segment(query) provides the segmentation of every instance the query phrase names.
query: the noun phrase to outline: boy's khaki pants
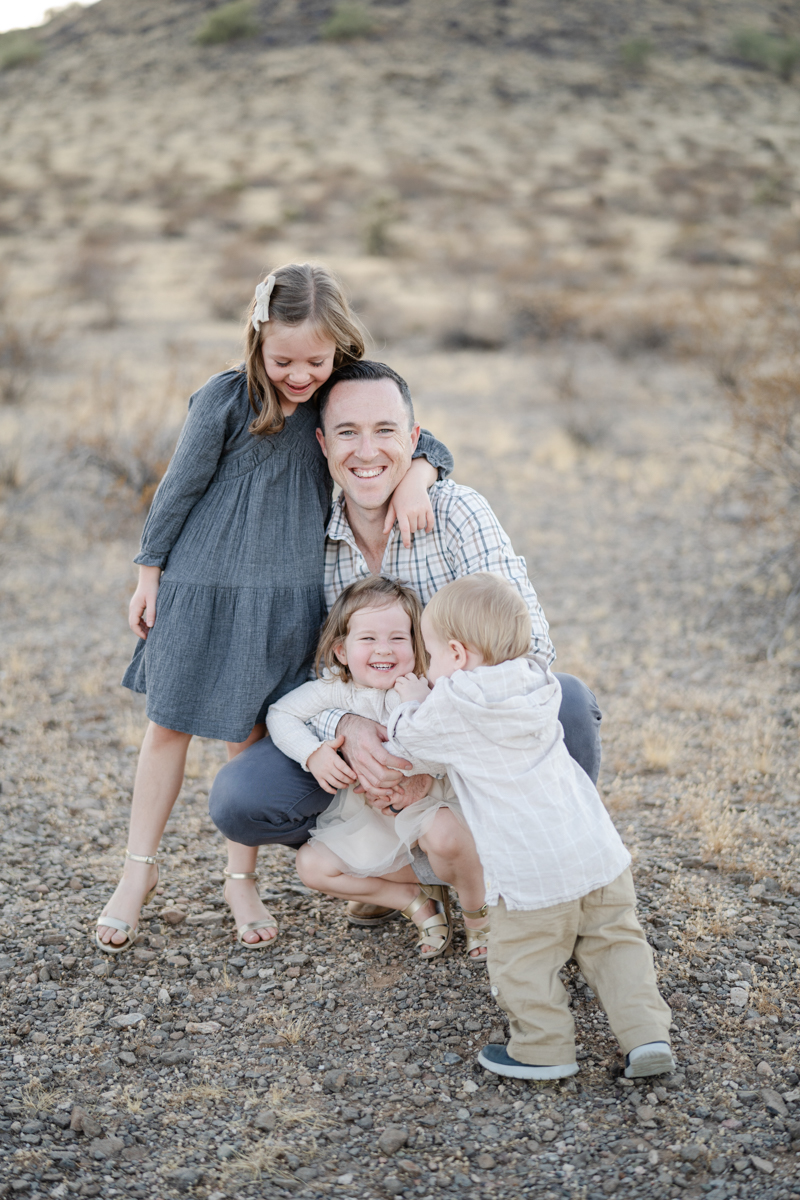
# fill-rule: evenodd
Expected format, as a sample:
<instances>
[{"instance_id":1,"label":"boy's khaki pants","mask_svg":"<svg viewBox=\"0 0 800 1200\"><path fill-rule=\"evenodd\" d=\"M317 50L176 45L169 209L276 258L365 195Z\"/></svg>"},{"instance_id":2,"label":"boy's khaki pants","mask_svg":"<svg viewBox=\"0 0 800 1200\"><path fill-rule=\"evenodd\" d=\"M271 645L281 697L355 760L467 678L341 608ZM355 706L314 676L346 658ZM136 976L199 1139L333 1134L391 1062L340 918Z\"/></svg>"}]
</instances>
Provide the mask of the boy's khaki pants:
<instances>
[{"instance_id":1,"label":"boy's khaki pants","mask_svg":"<svg viewBox=\"0 0 800 1200\"><path fill-rule=\"evenodd\" d=\"M574 1024L568 1005L568 996L557 974L572 955L600 1001L624 1054L645 1043L660 1041L669 1042L670 1010L658 992L651 951L635 913L636 898L630 869L626 869L614 882L577 900L534 911L508 911L502 899L492 908L488 963L492 994L509 1016L511 1035L507 1050L511 1057L523 1063L546 1066L565 1065L575 1062Z\"/></svg>"}]
</instances>

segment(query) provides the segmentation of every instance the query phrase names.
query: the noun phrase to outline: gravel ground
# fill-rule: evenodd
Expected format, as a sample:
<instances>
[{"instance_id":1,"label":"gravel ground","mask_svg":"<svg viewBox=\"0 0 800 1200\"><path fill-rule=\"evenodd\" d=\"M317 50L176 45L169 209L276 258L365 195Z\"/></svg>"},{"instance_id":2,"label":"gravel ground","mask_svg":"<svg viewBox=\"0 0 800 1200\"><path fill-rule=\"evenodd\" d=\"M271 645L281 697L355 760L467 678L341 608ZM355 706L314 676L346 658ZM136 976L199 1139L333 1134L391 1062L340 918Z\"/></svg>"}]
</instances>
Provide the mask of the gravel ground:
<instances>
[{"instance_id":1,"label":"gravel ground","mask_svg":"<svg viewBox=\"0 0 800 1200\"><path fill-rule=\"evenodd\" d=\"M54 546L48 496L26 494L13 512L2 603L8 636L1 726L5 861L0 876L1 1057L0 1194L212 1197L262 1195L559 1197L799 1197L800 1093L797 1052L800 898L794 869L796 765L791 667L742 659L740 612L720 616L710 638L692 588L711 555L723 566L705 584L707 599L735 579L754 552L738 525L714 518L708 497L720 489L709 455L718 413L693 375L653 361L625 364L576 350L576 387L586 375L599 412L613 392L614 427L598 449L537 461L538 524L526 527L518 500L525 463L508 472L508 441L470 460L487 385L480 355L420 363L426 419L455 445L463 476L485 488L529 559L567 669L580 670L599 690L606 713L603 794L633 854L642 915L673 1015L678 1069L673 1076L634 1083L620 1078L621 1060L603 1014L573 965L565 971L577 1027L581 1073L561 1086L503 1082L474 1065L478 1047L506 1036L482 969L467 965L460 932L452 956L423 966L404 922L374 932L349 929L341 905L310 894L297 882L290 851L272 848L261 856L261 887L282 927L275 950L250 955L234 944L221 894L221 844L205 810L208 787L222 758L214 743L192 743L185 789L166 834L161 891L144 913L134 953L111 962L92 947L91 927L117 877L142 716L140 704L116 685L129 650L121 614L130 579L128 534L76 550L65 523L62 552ZM546 390L547 361L492 357L511 435L544 447L564 416ZM661 638L679 604L684 624L679 661ZM645 370L660 398L657 407L635 384ZM625 477L638 502L621 504L618 488ZM540 375L537 408L530 408L531 371ZM621 475L633 445L639 477ZM650 457L671 445L654 476ZM600 592L612 609L591 605Z\"/></svg>"}]
</instances>

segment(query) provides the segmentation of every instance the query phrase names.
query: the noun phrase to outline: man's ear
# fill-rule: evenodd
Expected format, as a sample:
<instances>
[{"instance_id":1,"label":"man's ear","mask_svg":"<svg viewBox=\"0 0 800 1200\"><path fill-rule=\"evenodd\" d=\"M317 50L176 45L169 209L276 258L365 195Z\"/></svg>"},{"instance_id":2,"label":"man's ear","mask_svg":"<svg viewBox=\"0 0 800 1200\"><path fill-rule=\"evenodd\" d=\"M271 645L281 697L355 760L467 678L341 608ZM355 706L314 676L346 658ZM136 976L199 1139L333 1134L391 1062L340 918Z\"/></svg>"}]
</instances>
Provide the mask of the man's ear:
<instances>
[{"instance_id":1,"label":"man's ear","mask_svg":"<svg viewBox=\"0 0 800 1200\"><path fill-rule=\"evenodd\" d=\"M340 642L333 647L334 654L338 661L343 665L347 666L347 658L344 643Z\"/></svg>"},{"instance_id":2,"label":"man's ear","mask_svg":"<svg viewBox=\"0 0 800 1200\"><path fill-rule=\"evenodd\" d=\"M421 431L421 427L419 423L415 423L412 428L411 433L411 441L412 453L416 450Z\"/></svg>"},{"instance_id":3,"label":"man's ear","mask_svg":"<svg viewBox=\"0 0 800 1200\"><path fill-rule=\"evenodd\" d=\"M316 436L323 453L326 458L328 457L325 439L324 431L319 425L316 429Z\"/></svg>"}]
</instances>

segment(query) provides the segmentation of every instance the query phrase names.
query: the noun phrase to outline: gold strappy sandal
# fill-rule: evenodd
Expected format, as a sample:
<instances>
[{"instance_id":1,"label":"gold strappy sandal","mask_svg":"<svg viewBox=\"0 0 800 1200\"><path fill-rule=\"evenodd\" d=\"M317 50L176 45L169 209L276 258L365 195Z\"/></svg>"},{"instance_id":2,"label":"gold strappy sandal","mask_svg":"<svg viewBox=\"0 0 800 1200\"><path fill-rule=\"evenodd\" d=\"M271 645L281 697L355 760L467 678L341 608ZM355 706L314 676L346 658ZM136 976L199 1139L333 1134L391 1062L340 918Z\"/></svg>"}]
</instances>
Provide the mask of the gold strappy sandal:
<instances>
[{"instance_id":1,"label":"gold strappy sandal","mask_svg":"<svg viewBox=\"0 0 800 1200\"><path fill-rule=\"evenodd\" d=\"M115 929L126 934L126 939L122 944L106 943L101 940L97 931L94 938L98 948L105 953L117 955L133 947L139 923L133 927L120 919L105 915L98 918L96 922L97 927L103 926ZM132 854L126 849L125 853L126 857L134 861L158 866L158 855L148 856L143 856ZM152 899L156 891L159 880L158 872L156 882L144 898L141 907L147 905Z\"/></svg>"},{"instance_id":2,"label":"gold strappy sandal","mask_svg":"<svg viewBox=\"0 0 800 1200\"><path fill-rule=\"evenodd\" d=\"M488 945L490 933L490 922L488 918L488 907L485 903L479 910L469 910L461 909L462 916L469 919L486 918L482 926L475 928L464 927L466 938L466 953L470 962L474 964L485 964L488 957ZM484 948L484 953L472 957L471 950Z\"/></svg>"},{"instance_id":3,"label":"gold strappy sandal","mask_svg":"<svg viewBox=\"0 0 800 1200\"><path fill-rule=\"evenodd\" d=\"M420 885L420 890L407 907L401 911L401 915L413 923L413 915L430 900L434 901L437 911L417 927L421 933L416 946L428 945L433 947L431 951L419 953L423 960L432 959L443 955L451 943L453 934L453 923L451 914L448 889L440 885Z\"/></svg>"},{"instance_id":4,"label":"gold strappy sandal","mask_svg":"<svg viewBox=\"0 0 800 1200\"><path fill-rule=\"evenodd\" d=\"M267 920L259 920L243 924L237 928L236 933L237 941L246 948L252 950L263 949L274 945L278 937L278 926L273 917ZM266 940L260 938L256 943L244 941L244 935L248 932L261 929L273 929L277 930L274 938ZM257 879L257 872L231 872L225 869L223 873L227 879ZM226 904L229 904L225 895L225 885L223 885L223 898Z\"/></svg>"}]
</instances>

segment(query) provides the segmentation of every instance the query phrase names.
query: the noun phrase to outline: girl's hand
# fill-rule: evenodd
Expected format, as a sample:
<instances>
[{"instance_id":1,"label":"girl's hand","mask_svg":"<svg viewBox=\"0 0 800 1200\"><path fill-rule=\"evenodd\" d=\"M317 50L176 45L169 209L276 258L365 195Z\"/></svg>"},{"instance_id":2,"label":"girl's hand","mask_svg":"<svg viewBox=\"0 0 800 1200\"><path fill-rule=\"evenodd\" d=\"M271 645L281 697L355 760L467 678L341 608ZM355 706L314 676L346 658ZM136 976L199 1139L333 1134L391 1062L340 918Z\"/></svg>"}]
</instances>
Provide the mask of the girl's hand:
<instances>
[{"instance_id":1,"label":"girl's hand","mask_svg":"<svg viewBox=\"0 0 800 1200\"><path fill-rule=\"evenodd\" d=\"M334 795L341 787L346 787L356 780L357 776L337 752L344 743L344 736L340 736L334 740L325 742L308 757L307 764L309 770L314 776L322 789Z\"/></svg>"},{"instance_id":2,"label":"girl's hand","mask_svg":"<svg viewBox=\"0 0 800 1200\"><path fill-rule=\"evenodd\" d=\"M412 461L410 468L397 486L391 498L383 530L385 536L390 533L396 521L400 529L404 548L410 549L413 534L417 532L433 532L435 527L434 516L427 490L438 479L438 472L423 457Z\"/></svg>"},{"instance_id":3,"label":"girl's hand","mask_svg":"<svg viewBox=\"0 0 800 1200\"><path fill-rule=\"evenodd\" d=\"M426 679L422 676L418 677L411 673L396 679L394 687L402 702L413 701L423 702L430 693L430 688Z\"/></svg>"},{"instance_id":4,"label":"girl's hand","mask_svg":"<svg viewBox=\"0 0 800 1200\"><path fill-rule=\"evenodd\" d=\"M152 566L139 566L139 581L135 592L130 603L128 616L130 629L142 640L146 640L149 631L154 624L156 615L156 601L161 575L161 568Z\"/></svg>"}]
</instances>

